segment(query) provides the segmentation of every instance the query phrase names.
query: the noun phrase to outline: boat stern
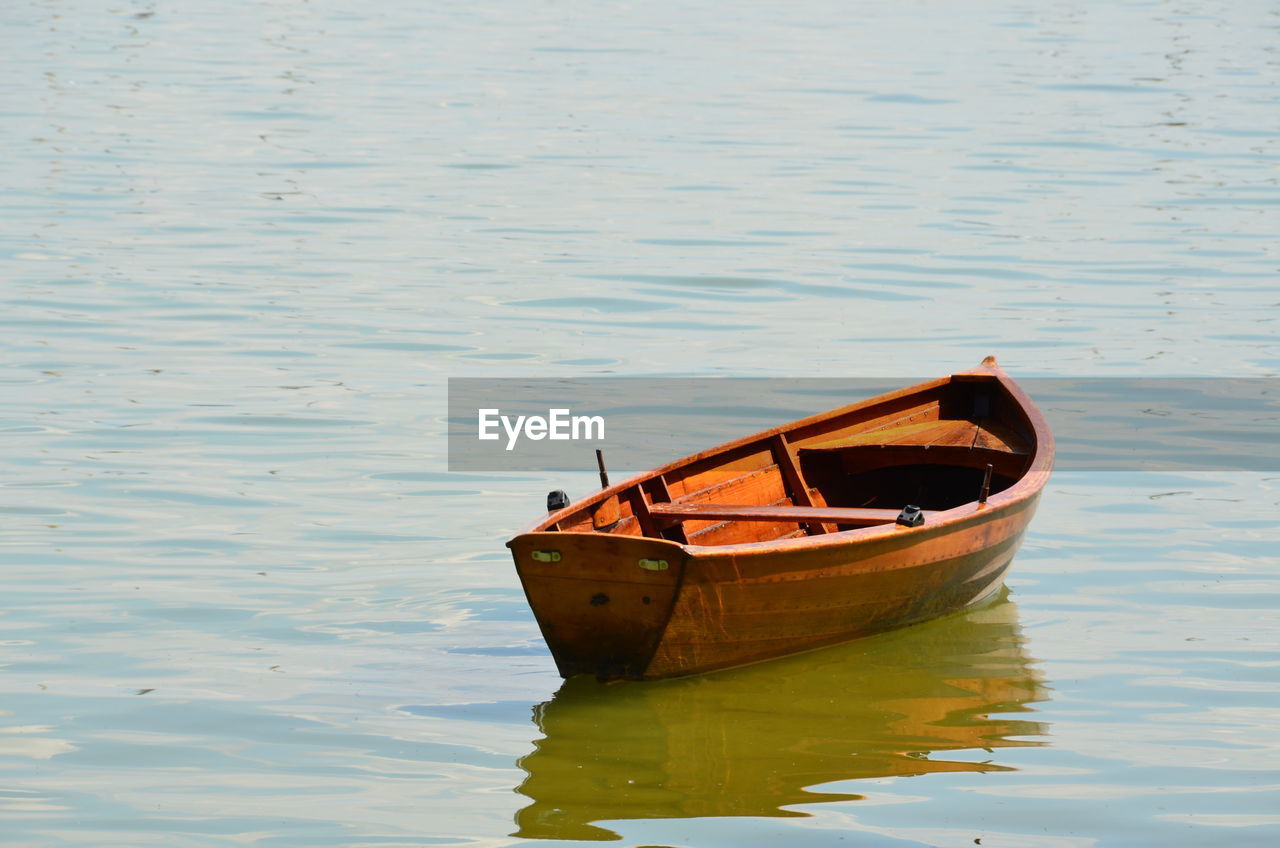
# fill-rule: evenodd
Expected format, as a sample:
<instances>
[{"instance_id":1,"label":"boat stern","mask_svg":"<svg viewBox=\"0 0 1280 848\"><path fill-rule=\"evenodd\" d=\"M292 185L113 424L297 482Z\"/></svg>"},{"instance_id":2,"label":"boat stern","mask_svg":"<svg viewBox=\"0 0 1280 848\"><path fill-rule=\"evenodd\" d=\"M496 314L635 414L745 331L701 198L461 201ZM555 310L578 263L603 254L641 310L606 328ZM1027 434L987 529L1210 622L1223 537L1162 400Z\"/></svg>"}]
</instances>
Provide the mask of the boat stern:
<instances>
[{"instance_id":1,"label":"boat stern","mask_svg":"<svg viewBox=\"0 0 1280 848\"><path fill-rule=\"evenodd\" d=\"M524 591L562 677L593 673L598 679L642 678L662 636L670 616L686 560L685 550L675 542L649 538L573 532L534 532L519 535L508 542Z\"/></svg>"}]
</instances>

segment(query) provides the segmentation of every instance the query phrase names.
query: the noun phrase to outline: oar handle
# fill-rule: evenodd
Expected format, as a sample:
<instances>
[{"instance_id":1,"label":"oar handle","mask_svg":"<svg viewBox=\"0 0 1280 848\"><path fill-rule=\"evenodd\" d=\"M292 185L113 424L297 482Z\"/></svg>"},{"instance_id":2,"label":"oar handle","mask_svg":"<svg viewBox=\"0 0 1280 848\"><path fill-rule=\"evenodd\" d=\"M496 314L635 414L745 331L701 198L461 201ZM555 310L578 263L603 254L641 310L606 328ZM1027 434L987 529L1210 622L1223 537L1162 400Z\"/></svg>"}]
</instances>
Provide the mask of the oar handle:
<instances>
[{"instance_id":1,"label":"oar handle","mask_svg":"<svg viewBox=\"0 0 1280 848\"><path fill-rule=\"evenodd\" d=\"M596 449L596 456L602 488L608 488L609 484L608 476L603 457L602 450Z\"/></svg>"}]
</instances>

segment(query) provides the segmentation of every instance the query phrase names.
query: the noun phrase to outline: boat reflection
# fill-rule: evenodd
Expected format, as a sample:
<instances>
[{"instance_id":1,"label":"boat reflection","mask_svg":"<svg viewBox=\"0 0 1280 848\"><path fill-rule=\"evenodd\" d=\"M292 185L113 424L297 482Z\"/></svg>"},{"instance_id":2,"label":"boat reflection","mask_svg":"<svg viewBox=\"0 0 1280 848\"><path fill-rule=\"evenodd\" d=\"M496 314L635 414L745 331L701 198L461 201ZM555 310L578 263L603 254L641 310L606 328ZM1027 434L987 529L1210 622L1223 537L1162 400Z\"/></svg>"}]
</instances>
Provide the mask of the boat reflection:
<instances>
[{"instance_id":1,"label":"boat reflection","mask_svg":"<svg viewBox=\"0 0 1280 848\"><path fill-rule=\"evenodd\" d=\"M827 782L944 772L1012 770L984 756L947 759L946 753L1043 744L1034 737L1047 735L1044 723L1006 715L1032 712L1031 703L1047 699L1046 688L1023 649L1016 607L1003 592L991 603L939 620L822 651L700 677L603 686L587 676L568 680L551 700L535 708L534 719L544 736L519 763L528 775L517 790L532 801L516 815L517 837L577 840L613 840L620 836L592 822L611 820L727 816L804 816L785 806L863 797L811 789Z\"/></svg>"}]
</instances>

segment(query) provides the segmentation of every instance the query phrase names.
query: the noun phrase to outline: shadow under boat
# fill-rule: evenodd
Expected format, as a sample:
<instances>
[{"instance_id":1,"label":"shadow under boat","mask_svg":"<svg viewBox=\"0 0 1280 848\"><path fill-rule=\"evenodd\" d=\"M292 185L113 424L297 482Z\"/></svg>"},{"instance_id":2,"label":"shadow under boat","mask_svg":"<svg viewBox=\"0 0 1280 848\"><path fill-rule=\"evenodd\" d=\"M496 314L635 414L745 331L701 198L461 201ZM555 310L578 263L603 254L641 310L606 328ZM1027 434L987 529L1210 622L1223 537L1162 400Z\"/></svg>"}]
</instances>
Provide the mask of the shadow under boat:
<instances>
[{"instance_id":1,"label":"shadow under boat","mask_svg":"<svg viewBox=\"0 0 1280 848\"><path fill-rule=\"evenodd\" d=\"M585 675L568 680L551 700L534 708L534 720L544 737L518 763L528 776L516 790L532 801L516 815L517 837L574 840L615 840L620 836L593 821L730 816L805 816L788 805L860 799L862 795L822 791L821 784L867 778L901 777L940 772L1012 771L989 756L997 748L1044 744L1045 724L1015 715L1034 711L1030 704L1047 699L1047 689L1025 652L1015 606L1003 588L993 601L944 618L821 651L699 677L603 686Z\"/></svg>"}]
</instances>

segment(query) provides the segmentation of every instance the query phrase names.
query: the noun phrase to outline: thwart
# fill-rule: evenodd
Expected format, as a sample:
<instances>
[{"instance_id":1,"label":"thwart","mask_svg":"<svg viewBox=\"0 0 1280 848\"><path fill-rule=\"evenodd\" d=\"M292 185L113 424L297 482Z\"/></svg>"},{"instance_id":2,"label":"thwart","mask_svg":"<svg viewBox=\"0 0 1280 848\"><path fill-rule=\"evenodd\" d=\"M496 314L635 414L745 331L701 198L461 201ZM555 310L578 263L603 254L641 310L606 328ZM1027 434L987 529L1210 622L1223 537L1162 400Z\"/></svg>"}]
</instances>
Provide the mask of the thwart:
<instances>
[{"instance_id":1,"label":"thwart","mask_svg":"<svg viewBox=\"0 0 1280 848\"><path fill-rule=\"evenodd\" d=\"M1053 462L1053 440L1042 414L990 356L980 366L763 431L670 463L567 505L552 497L550 513L508 542L529 603L563 677L591 673L602 680L665 678L709 671L809 650L940 616L981 600L999 587L1030 521Z\"/></svg>"}]
</instances>

